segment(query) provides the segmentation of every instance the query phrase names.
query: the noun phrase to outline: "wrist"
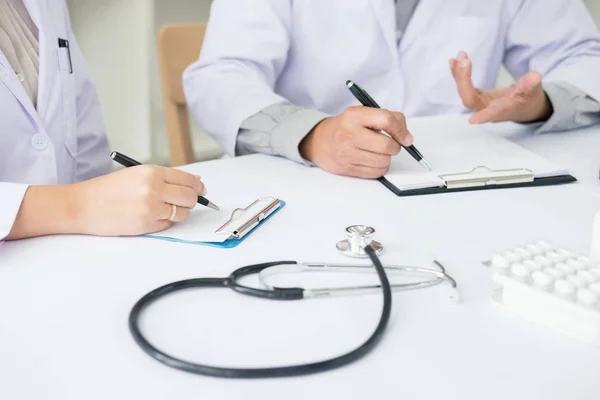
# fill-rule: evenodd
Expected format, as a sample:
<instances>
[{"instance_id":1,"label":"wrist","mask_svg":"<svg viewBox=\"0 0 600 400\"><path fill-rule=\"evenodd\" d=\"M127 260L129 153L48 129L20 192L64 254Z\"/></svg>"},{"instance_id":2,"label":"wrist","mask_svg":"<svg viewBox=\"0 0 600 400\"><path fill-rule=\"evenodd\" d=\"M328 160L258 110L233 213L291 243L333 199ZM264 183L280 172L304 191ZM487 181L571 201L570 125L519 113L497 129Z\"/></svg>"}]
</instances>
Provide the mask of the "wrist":
<instances>
[{"instance_id":1,"label":"wrist","mask_svg":"<svg viewBox=\"0 0 600 400\"><path fill-rule=\"evenodd\" d=\"M83 209L82 205L85 204L81 195L82 183L66 185L62 187L64 191L61 195L63 202L63 223L61 228L63 229L64 233L77 234L81 234L85 233L85 225L83 222Z\"/></svg>"},{"instance_id":2,"label":"wrist","mask_svg":"<svg viewBox=\"0 0 600 400\"><path fill-rule=\"evenodd\" d=\"M550 119L554 112L554 109L552 103L549 98L545 91L542 91L541 98L537 103L538 104L536 108L531 122L544 122Z\"/></svg>"},{"instance_id":3,"label":"wrist","mask_svg":"<svg viewBox=\"0 0 600 400\"><path fill-rule=\"evenodd\" d=\"M88 194L89 188L88 182L81 182L76 184L66 185L66 192L63 197L65 200L65 229L69 229L70 233L83 234L90 234L89 225L89 218L87 210L93 202L93 199L90 199Z\"/></svg>"},{"instance_id":4,"label":"wrist","mask_svg":"<svg viewBox=\"0 0 600 400\"><path fill-rule=\"evenodd\" d=\"M319 145L319 139L322 135L326 128L331 118L326 118L318 123L308 134L300 143L299 148L300 155L306 160L312 163L315 163L315 154L318 149Z\"/></svg>"}]
</instances>

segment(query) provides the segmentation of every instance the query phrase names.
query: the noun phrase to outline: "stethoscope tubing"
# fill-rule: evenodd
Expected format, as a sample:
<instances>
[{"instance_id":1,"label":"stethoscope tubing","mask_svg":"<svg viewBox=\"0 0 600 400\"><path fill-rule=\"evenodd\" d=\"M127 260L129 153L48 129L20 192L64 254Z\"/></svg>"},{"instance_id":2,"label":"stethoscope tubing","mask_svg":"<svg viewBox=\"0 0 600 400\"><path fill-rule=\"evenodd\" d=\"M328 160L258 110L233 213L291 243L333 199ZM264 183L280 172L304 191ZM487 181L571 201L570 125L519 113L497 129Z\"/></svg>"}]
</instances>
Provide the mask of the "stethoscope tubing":
<instances>
[{"instance_id":1,"label":"stethoscope tubing","mask_svg":"<svg viewBox=\"0 0 600 400\"><path fill-rule=\"evenodd\" d=\"M372 247L368 245L365 250L372 262L380 281L383 298L383 305L381 315L377 326L369 338L357 348L343 355L326 360L303 364L277 367L257 368L230 368L207 365L189 362L170 355L158 349L147 340L141 331L139 324L141 315L148 306L167 295L184 290L202 288L229 288L243 294L276 300L296 300L304 298L304 291L300 288L276 288L272 290L256 289L239 284L238 281L241 277L259 272L264 269L272 266L284 264L297 264L293 261L281 262L254 265L241 268L226 278L203 278L183 280L162 286L150 292L141 298L133 307L129 316L129 328L134 340L146 353L160 362L173 368L192 373L209 376L224 378L268 378L298 376L323 372L349 364L363 357L371 351L381 339L390 318L392 301L392 290L384 268Z\"/></svg>"}]
</instances>

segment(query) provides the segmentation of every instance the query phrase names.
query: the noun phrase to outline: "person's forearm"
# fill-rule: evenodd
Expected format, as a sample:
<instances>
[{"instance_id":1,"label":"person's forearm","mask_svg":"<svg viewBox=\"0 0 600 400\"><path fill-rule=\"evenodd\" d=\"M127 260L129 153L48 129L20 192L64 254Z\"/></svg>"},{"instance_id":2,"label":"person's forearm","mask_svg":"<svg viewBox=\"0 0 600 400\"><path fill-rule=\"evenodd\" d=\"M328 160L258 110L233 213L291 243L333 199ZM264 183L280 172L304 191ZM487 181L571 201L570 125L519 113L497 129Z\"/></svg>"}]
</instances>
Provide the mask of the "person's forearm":
<instances>
[{"instance_id":1,"label":"person's forearm","mask_svg":"<svg viewBox=\"0 0 600 400\"><path fill-rule=\"evenodd\" d=\"M72 185L59 185L57 186L32 186L28 188L12 228L6 240L13 240L55 234L59 234L76 233L75 219L76 211L75 202L73 198L73 194Z\"/></svg>"}]
</instances>

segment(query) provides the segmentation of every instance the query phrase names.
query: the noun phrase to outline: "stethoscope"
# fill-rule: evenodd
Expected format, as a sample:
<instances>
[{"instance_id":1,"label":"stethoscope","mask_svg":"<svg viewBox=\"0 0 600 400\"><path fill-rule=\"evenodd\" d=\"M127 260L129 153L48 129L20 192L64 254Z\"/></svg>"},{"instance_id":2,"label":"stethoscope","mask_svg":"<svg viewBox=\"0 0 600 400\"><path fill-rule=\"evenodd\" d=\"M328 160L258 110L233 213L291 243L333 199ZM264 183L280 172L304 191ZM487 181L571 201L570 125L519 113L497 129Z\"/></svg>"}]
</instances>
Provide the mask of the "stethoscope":
<instances>
[{"instance_id":1,"label":"stethoscope","mask_svg":"<svg viewBox=\"0 0 600 400\"><path fill-rule=\"evenodd\" d=\"M332 264L318 263L299 263L295 261L283 261L257 264L241 267L224 278L203 278L183 280L165 285L150 292L141 298L132 308L129 318L129 328L136 343L150 356L171 367L196 374L226 378L265 378L297 376L322 372L346 365L361 358L373 349L381 339L389 320L392 303L392 291L418 289L432 286L446 282L451 286L450 298L455 302L459 301L456 281L447 274L441 263L434 261L437 269L397 265L383 266L377 254L384 250L380 243L373 243L372 237L375 232L373 228L361 225L354 225L346 229L348 236L348 247L340 248L340 241L337 247L340 252L353 252L352 257L370 259L373 265ZM381 291L383 295L383 305L381 315L376 328L369 338L357 348L343 355L323 361L289 366L266 368L231 368L192 363L163 352L150 343L141 331L139 325L141 316L148 306L167 295L184 290L199 288L228 288L239 293L256 297L273 300L297 300L327 296L364 294L375 291ZM299 273L319 271L334 272L372 272L374 267L380 284L310 289L298 287L279 287L269 283L275 275L287 273ZM395 273L425 274L432 276L428 280L406 283L390 284L386 272ZM256 273L263 288L255 288L241 284L240 279Z\"/></svg>"}]
</instances>

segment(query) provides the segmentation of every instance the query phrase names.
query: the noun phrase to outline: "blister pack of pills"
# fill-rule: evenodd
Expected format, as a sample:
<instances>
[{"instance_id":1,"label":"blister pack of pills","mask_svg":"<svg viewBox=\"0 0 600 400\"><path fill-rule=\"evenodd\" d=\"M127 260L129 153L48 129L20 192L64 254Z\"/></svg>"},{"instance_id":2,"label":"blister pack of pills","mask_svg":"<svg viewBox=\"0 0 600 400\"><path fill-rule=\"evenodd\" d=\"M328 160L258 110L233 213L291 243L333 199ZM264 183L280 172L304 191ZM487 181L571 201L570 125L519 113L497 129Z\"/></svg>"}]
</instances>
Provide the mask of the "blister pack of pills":
<instances>
[{"instance_id":1,"label":"blister pack of pills","mask_svg":"<svg viewBox=\"0 0 600 400\"><path fill-rule=\"evenodd\" d=\"M501 285L494 295L496 302L512 312L593 345L600 345L600 265L591 262L588 257L576 254L566 249L556 247L543 241L514 248L495 255L485 264L491 267L494 281Z\"/></svg>"}]
</instances>

